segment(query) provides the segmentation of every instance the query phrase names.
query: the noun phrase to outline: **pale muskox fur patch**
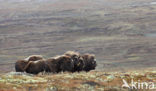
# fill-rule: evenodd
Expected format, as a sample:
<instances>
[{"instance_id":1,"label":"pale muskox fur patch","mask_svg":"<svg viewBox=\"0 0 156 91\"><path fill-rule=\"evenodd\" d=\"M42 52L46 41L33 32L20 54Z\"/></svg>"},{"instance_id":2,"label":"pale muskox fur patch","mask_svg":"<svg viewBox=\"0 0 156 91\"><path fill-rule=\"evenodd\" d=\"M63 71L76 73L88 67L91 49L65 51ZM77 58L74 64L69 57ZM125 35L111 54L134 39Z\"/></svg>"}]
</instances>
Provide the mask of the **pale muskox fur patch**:
<instances>
[{"instance_id":1,"label":"pale muskox fur patch","mask_svg":"<svg viewBox=\"0 0 156 91\"><path fill-rule=\"evenodd\" d=\"M42 60L43 58L43 56L41 55L32 55L28 57L23 60L32 61Z\"/></svg>"}]
</instances>

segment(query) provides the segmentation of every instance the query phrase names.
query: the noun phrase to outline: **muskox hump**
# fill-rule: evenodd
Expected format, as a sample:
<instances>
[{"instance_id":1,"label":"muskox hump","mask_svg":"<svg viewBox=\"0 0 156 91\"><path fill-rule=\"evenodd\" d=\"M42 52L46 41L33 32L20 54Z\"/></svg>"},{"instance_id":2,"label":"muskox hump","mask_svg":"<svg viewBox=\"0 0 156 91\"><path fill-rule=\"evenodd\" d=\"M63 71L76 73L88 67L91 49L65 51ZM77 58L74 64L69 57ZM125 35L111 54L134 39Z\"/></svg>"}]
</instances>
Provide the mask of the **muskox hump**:
<instances>
[{"instance_id":1,"label":"muskox hump","mask_svg":"<svg viewBox=\"0 0 156 91\"><path fill-rule=\"evenodd\" d=\"M30 61L36 61L44 59L43 58L43 56L41 55L32 55L26 58L25 59L25 60Z\"/></svg>"},{"instance_id":2,"label":"muskox hump","mask_svg":"<svg viewBox=\"0 0 156 91\"><path fill-rule=\"evenodd\" d=\"M80 53L73 51L68 51L65 53L63 54L72 58L76 58L80 57Z\"/></svg>"}]
</instances>

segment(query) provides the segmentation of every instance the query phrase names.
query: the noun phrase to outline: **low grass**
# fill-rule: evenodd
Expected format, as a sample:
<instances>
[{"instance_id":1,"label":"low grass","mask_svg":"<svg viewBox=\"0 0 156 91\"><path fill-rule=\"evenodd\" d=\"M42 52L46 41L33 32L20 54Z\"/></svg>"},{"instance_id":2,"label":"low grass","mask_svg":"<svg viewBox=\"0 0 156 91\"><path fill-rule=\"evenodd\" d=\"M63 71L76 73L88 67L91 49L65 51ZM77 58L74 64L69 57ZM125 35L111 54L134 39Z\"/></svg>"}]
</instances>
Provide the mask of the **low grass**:
<instances>
[{"instance_id":1,"label":"low grass","mask_svg":"<svg viewBox=\"0 0 156 91\"><path fill-rule=\"evenodd\" d=\"M12 72L5 74L0 75L0 90L7 90L5 91L14 90L21 91L21 90L25 91L27 90L48 91L73 91L77 90L86 91L129 91L130 89L121 87L123 83L122 80L123 79L130 83L131 79L134 79L134 81L138 81L139 80L145 82L155 82L156 78L155 73L156 75L156 72L154 71L147 71L143 70L145 71L137 71L123 72L107 72L97 71L93 71L86 73L87 72L73 73L68 73L68 72L56 74L49 74L43 73L45 74L32 75L24 73L20 73ZM136 90L132 90L130 91L134 91Z\"/></svg>"}]
</instances>

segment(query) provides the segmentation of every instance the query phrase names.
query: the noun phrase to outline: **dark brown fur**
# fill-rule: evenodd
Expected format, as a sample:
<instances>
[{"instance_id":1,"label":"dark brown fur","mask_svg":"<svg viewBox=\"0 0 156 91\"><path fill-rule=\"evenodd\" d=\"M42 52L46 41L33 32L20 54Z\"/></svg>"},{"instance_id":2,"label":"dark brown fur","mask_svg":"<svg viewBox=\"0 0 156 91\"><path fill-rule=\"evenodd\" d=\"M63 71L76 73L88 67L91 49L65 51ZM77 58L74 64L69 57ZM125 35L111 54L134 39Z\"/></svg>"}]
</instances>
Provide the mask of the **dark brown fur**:
<instances>
[{"instance_id":1,"label":"dark brown fur","mask_svg":"<svg viewBox=\"0 0 156 91\"><path fill-rule=\"evenodd\" d=\"M57 73L63 71L63 72L66 71L72 72L74 67L74 64L71 58L65 55L62 55L60 56L46 60L46 65L49 65L47 66L46 67L46 72L50 72Z\"/></svg>"},{"instance_id":2,"label":"dark brown fur","mask_svg":"<svg viewBox=\"0 0 156 91\"><path fill-rule=\"evenodd\" d=\"M80 70L81 72L84 66L84 62L83 59L78 52L70 51L67 52L63 55L66 55L72 58L70 59L73 59L74 63L74 67L73 72L78 71L79 72Z\"/></svg>"},{"instance_id":3,"label":"dark brown fur","mask_svg":"<svg viewBox=\"0 0 156 91\"><path fill-rule=\"evenodd\" d=\"M44 72L42 71L57 73L63 71L63 72L66 71L72 72L79 71L77 72L82 71L84 71L82 70L87 71L93 70L95 69L97 65L95 60L95 56L91 54L85 54L81 56L78 52L70 51L67 52L63 55L52 58L45 60L40 60L38 59L43 59L43 58L35 56L30 56L28 60L18 60L15 64L15 70L18 72L22 72L26 71L28 73L34 74L38 74L40 72ZM36 61L37 60L39 61Z\"/></svg>"},{"instance_id":4,"label":"dark brown fur","mask_svg":"<svg viewBox=\"0 0 156 91\"><path fill-rule=\"evenodd\" d=\"M51 59L47 59L45 62L46 66L45 67L45 71L47 72L58 73L59 71L59 67L58 60L57 60L53 58L49 58Z\"/></svg>"},{"instance_id":5,"label":"dark brown fur","mask_svg":"<svg viewBox=\"0 0 156 91\"><path fill-rule=\"evenodd\" d=\"M72 59L68 56L64 55L61 56L55 59L58 60L59 67L59 71L61 71L66 72L64 71L72 72L74 68L74 63Z\"/></svg>"},{"instance_id":6,"label":"dark brown fur","mask_svg":"<svg viewBox=\"0 0 156 91\"><path fill-rule=\"evenodd\" d=\"M43 72L45 69L45 61L43 60L39 60L37 61L29 61L29 63L25 66L24 70L28 73L34 74L38 74L39 72Z\"/></svg>"},{"instance_id":7,"label":"dark brown fur","mask_svg":"<svg viewBox=\"0 0 156 91\"><path fill-rule=\"evenodd\" d=\"M28 61L24 60L18 60L15 64L15 68L16 72L24 72L24 68L28 63Z\"/></svg>"},{"instance_id":8,"label":"dark brown fur","mask_svg":"<svg viewBox=\"0 0 156 91\"><path fill-rule=\"evenodd\" d=\"M95 69L97 65L95 59L95 55L91 54L87 54L89 53L82 55L85 65L83 69L84 71L88 71L93 70Z\"/></svg>"}]
</instances>

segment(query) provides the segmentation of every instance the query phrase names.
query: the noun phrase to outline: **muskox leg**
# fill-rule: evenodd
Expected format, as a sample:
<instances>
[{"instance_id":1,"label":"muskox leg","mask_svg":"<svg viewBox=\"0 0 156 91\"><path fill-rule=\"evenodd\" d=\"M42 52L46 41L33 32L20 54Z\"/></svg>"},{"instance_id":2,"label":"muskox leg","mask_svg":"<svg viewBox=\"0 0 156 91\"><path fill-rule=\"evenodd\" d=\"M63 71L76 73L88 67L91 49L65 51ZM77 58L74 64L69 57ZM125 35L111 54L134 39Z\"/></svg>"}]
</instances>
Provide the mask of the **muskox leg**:
<instances>
[{"instance_id":1,"label":"muskox leg","mask_svg":"<svg viewBox=\"0 0 156 91\"><path fill-rule=\"evenodd\" d=\"M45 73L45 69L42 73L43 76Z\"/></svg>"},{"instance_id":2,"label":"muskox leg","mask_svg":"<svg viewBox=\"0 0 156 91\"><path fill-rule=\"evenodd\" d=\"M51 71L47 73L53 72L53 70L51 66L47 63L46 65L47 65L50 70Z\"/></svg>"}]
</instances>

